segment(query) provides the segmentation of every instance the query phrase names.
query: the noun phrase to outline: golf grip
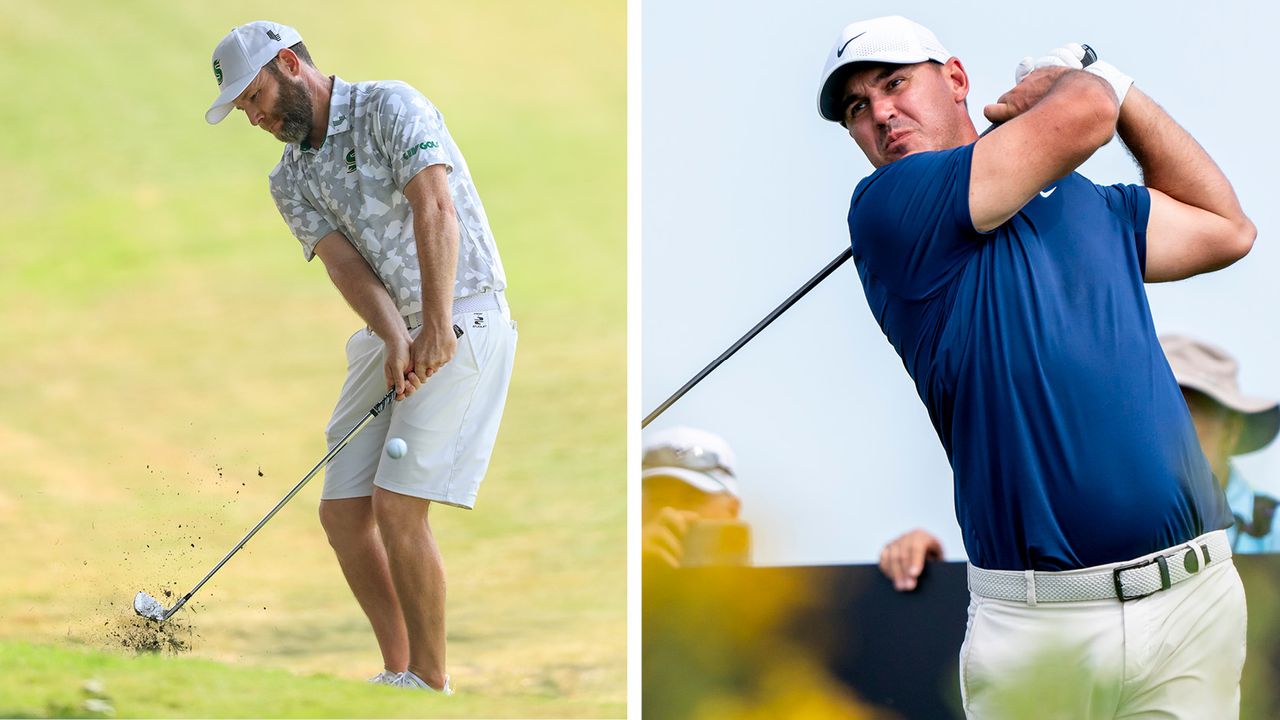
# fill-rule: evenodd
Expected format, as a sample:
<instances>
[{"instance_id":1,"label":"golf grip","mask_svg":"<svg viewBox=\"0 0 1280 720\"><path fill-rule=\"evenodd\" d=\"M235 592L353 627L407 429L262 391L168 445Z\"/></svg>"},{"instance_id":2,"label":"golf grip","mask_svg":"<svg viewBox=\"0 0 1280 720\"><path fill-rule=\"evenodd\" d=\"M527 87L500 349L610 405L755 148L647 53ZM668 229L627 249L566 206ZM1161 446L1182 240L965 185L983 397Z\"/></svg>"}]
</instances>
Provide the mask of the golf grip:
<instances>
[{"instance_id":1,"label":"golf grip","mask_svg":"<svg viewBox=\"0 0 1280 720\"><path fill-rule=\"evenodd\" d=\"M651 412L642 421L642 429L646 427L725 361L734 354L852 256L852 247L846 249L738 340L719 356L706 366ZM1081 61L1083 67L1087 67L1097 61L1097 54L1088 44L1082 44L1084 55ZM981 134L988 134L997 125L993 125Z\"/></svg>"},{"instance_id":2,"label":"golf grip","mask_svg":"<svg viewBox=\"0 0 1280 720\"><path fill-rule=\"evenodd\" d=\"M1087 44L1081 44L1084 53L1081 61L1082 69L1091 65L1098 59L1096 52ZM986 136L1002 123L994 123L981 133L980 137Z\"/></svg>"},{"instance_id":3,"label":"golf grip","mask_svg":"<svg viewBox=\"0 0 1280 720\"><path fill-rule=\"evenodd\" d=\"M283 499L254 526L218 564L171 608L165 612L162 621L166 620L176 612L240 549L290 500L295 496L310 479L347 445L349 441L375 417L389 407L396 395L396 390L393 386L386 394L350 431L338 441L335 445L292 489Z\"/></svg>"}]
</instances>

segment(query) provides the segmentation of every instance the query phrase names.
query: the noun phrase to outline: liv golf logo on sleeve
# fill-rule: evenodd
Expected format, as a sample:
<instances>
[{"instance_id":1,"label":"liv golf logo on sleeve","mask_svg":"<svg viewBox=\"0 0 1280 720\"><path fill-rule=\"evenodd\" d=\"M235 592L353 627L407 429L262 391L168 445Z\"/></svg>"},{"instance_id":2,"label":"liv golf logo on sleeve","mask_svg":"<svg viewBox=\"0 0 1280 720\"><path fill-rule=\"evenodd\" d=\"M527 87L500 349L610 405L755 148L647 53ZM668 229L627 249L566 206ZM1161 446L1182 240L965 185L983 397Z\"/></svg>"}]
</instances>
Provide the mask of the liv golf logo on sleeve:
<instances>
[{"instance_id":1,"label":"liv golf logo on sleeve","mask_svg":"<svg viewBox=\"0 0 1280 720\"><path fill-rule=\"evenodd\" d=\"M406 160L417 154L420 149L425 150L438 148L439 144L435 141L429 140L420 143L406 150L402 155L402 159Z\"/></svg>"}]
</instances>

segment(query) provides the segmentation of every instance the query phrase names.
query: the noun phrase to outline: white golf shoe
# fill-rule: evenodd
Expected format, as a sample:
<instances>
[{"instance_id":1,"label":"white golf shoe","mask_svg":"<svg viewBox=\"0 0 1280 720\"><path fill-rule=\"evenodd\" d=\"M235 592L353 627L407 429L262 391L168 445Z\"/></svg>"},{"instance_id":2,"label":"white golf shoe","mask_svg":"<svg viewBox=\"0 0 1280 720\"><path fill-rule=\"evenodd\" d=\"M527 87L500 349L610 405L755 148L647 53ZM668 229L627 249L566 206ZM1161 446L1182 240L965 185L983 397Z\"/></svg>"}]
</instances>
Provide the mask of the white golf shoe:
<instances>
[{"instance_id":1,"label":"white golf shoe","mask_svg":"<svg viewBox=\"0 0 1280 720\"><path fill-rule=\"evenodd\" d=\"M432 687L411 671L407 671L402 674L401 672L392 684L397 687L440 693L447 696L452 696L454 692L450 685L448 675L445 676L445 683L443 689L438 690Z\"/></svg>"},{"instance_id":2,"label":"white golf shoe","mask_svg":"<svg viewBox=\"0 0 1280 720\"><path fill-rule=\"evenodd\" d=\"M384 669L376 675L367 680L369 684L395 686L399 674Z\"/></svg>"}]
</instances>

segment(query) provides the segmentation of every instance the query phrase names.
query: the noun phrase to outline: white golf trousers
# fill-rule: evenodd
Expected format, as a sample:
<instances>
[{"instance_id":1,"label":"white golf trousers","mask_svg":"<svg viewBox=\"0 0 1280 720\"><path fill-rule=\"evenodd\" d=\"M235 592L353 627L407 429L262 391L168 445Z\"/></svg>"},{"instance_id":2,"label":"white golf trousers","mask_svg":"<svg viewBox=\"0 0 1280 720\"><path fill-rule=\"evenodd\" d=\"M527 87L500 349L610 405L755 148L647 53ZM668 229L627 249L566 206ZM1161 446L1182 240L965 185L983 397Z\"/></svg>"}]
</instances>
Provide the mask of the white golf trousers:
<instances>
[{"instance_id":1,"label":"white golf trousers","mask_svg":"<svg viewBox=\"0 0 1280 720\"><path fill-rule=\"evenodd\" d=\"M1114 599L1032 605L971 595L966 636L960 655L960 684L964 710L968 719L1023 718L1078 720L1123 718L1234 719L1239 717L1240 679L1245 656L1246 607L1243 586L1232 561L1211 566L1196 576L1144 598L1122 603Z\"/></svg>"}]
</instances>

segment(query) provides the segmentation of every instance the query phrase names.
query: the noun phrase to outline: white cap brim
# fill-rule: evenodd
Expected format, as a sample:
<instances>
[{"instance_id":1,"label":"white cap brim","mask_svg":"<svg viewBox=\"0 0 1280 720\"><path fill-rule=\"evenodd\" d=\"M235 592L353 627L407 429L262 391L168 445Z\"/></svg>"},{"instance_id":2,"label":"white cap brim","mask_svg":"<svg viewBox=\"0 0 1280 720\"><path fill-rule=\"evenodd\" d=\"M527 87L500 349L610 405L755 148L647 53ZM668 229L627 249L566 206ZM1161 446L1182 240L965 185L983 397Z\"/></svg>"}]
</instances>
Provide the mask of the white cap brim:
<instances>
[{"instance_id":1,"label":"white cap brim","mask_svg":"<svg viewBox=\"0 0 1280 720\"><path fill-rule=\"evenodd\" d=\"M642 481L655 477L670 477L683 482L703 492L710 494L727 494L739 498L736 481L732 477L723 472L713 471L706 473L674 466L646 468L642 473Z\"/></svg>"},{"instance_id":2,"label":"white cap brim","mask_svg":"<svg viewBox=\"0 0 1280 720\"><path fill-rule=\"evenodd\" d=\"M234 108L234 102L239 96L258 75L254 74L240 81L228 84L219 95L206 113L206 121L210 124L217 124L230 114Z\"/></svg>"}]
</instances>

